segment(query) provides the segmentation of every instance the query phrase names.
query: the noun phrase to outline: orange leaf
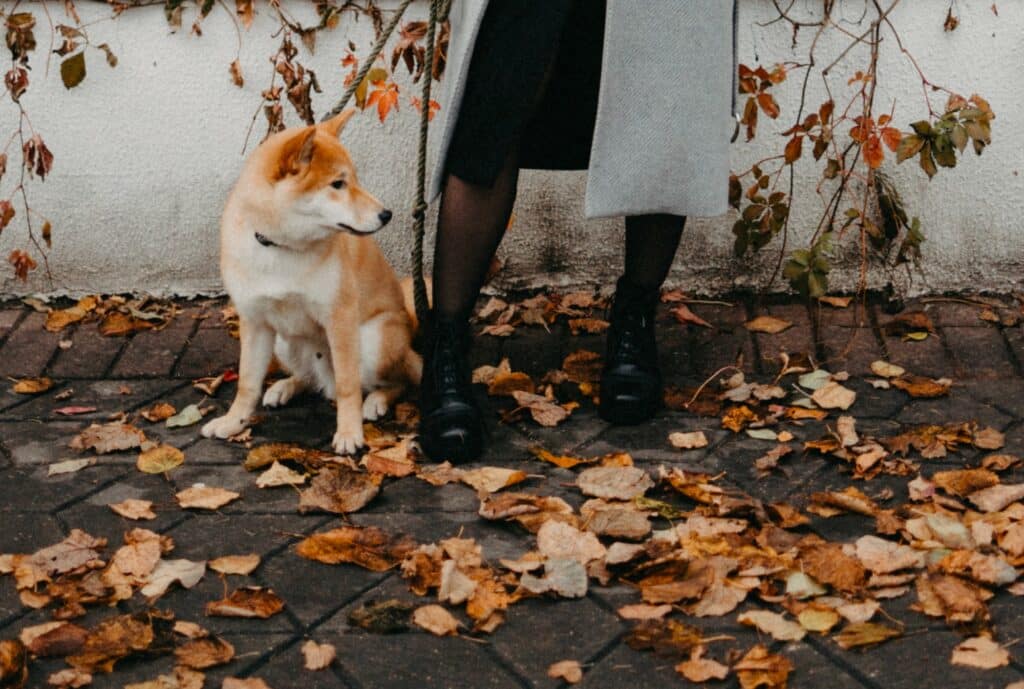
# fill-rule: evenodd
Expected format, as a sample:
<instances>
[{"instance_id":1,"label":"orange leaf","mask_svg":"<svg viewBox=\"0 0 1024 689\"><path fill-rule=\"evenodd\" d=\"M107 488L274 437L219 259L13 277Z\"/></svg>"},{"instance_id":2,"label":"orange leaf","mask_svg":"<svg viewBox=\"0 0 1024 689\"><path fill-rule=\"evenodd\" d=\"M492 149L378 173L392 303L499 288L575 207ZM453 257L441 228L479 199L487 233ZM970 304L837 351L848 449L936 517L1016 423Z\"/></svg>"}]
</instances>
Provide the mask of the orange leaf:
<instances>
[{"instance_id":1,"label":"orange leaf","mask_svg":"<svg viewBox=\"0 0 1024 689\"><path fill-rule=\"evenodd\" d=\"M785 161L787 164L791 164L801 157L803 136L794 136L787 144L785 148Z\"/></svg>"},{"instance_id":2,"label":"orange leaf","mask_svg":"<svg viewBox=\"0 0 1024 689\"><path fill-rule=\"evenodd\" d=\"M763 111L770 117L774 119L778 117L780 113L779 107L772 95L768 93L762 92L757 95L757 101Z\"/></svg>"},{"instance_id":3,"label":"orange leaf","mask_svg":"<svg viewBox=\"0 0 1024 689\"><path fill-rule=\"evenodd\" d=\"M863 149L865 162L873 169L880 167L884 159L884 152L881 141L877 135L871 135L865 144Z\"/></svg>"},{"instance_id":4,"label":"orange leaf","mask_svg":"<svg viewBox=\"0 0 1024 689\"><path fill-rule=\"evenodd\" d=\"M902 138L902 134L899 129L891 127L884 127L881 132L884 143L888 146L891 151L895 152L897 149Z\"/></svg>"}]
</instances>

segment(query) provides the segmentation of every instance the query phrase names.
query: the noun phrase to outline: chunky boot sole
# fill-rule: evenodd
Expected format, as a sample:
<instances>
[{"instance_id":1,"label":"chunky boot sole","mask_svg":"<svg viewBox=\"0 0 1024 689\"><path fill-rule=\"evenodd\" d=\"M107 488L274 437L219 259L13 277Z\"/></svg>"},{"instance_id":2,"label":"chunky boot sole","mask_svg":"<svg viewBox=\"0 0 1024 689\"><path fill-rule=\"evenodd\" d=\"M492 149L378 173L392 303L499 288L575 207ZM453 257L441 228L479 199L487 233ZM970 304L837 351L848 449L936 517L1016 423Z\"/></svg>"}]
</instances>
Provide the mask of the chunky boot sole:
<instances>
[{"instance_id":1,"label":"chunky boot sole","mask_svg":"<svg viewBox=\"0 0 1024 689\"><path fill-rule=\"evenodd\" d=\"M599 416L610 423L617 425L634 425L642 423L654 417L661 406L663 394L660 383L649 378L640 379L635 376L617 376L612 374L602 377L600 385L600 398L598 408Z\"/></svg>"},{"instance_id":2,"label":"chunky boot sole","mask_svg":"<svg viewBox=\"0 0 1024 689\"><path fill-rule=\"evenodd\" d=\"M478 411L470 406L459 406L455 408L445 408L436 410L421 420L419 439L419 443L425 454L433 461L438 462L449 461L454 464L470 462L476 459L482 454L484 445L484 432L482 420Z\"/></svg>"}]
</instances>

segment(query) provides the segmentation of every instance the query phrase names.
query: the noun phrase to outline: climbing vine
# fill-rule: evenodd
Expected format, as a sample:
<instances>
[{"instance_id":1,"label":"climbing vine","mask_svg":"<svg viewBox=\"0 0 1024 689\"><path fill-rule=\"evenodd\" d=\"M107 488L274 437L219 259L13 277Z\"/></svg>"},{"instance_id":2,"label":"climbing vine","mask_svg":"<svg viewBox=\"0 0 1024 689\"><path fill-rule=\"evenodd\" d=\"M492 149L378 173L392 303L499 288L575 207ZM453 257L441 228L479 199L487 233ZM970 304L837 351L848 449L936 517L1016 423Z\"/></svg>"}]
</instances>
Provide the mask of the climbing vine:
<instances>
[{"instance_id":1,"label":"climbing vine","mask_svg":"<svg viewBox=\"0 0 1024 689\"><path fill-rule=\"evenodd\" d=\"M739 65L737 79L746 142L756 138L760 118L787 118L792 125L781 133L780 150L729 176L729 199L739 216L733 227L735 253L739 256L754 254L781 236L778 264L772 282L781 272L793 287L810 298L826 294L834 244L853 241L861 252L859 290L866 290L868 269L874 263L890 271L918 264L925 235L919 219L907 209L891 177L882 168L889 158L898 164L914 158L928 178L961 162L969 145L978 156L990 144L993 113L985 99L975 93L968 97L931 81L905 45L890 16L902 0L823 0L795 11L796 0L770 0L778 15L769 24L783 22L790 28L795 49L802 34L813 34L801 59L773 65ZM0 204L0 234L22 223L25 244L6 257L16 276L24 281L41 263L48 276L47 254L54 232L50 218L29 203L32 184L44 183L56 159L20 100L34 79L30 62L58 58L61 78L66 89L82 88L90 69L116 68L119 60L107 43L95 43L73 0L30 2L0 3L11 64L4 76L5 94L16 105L17 119L0 154L0 175L18 174L17 182ZM233 0L155 0L106 1L114 18L144 6L161 5L170 28L202 37L204 22L212 12L225 11L235 20L241 42L252 26L257 11L273 17L279 42L264 75L244 75L238 58L223 67L234 86L242 87L248 78L267 79L248 131L262 119L265 136L284 128L288 112L310 125L317 119L311 95L322 91L318 78L301 60L316 49L318 37L348 21L368 21L379 35L389 11L373 0L311 0L317 21L302 24L282 0ZM405 21L398 36L355 91L357 107L374 109L381 123L400 110L404 100L414 110L423 106L415 97L406 98L395 78L396 70L404 69L414 80L442 77L449 32L447 24L439 31L432 65L425 64L426 22ZM894 103L876 103L879 55L884 41L891 40L921 80L923 118L904 125L893 120ZM813 191L821 198L822 211L808 246L789 251L790 210L794 196L794 164L809 155L821 167L820 180ZM348 86L360 68L360 47L350 41L337 63ZM783 112L775 95L794 80L800 84L800 97L794 112ZM846 45L825 65L817 54L827 33L839 34ZM827 97L820 105L807 102L808 84L813 77L822 80ZM944 9L944 29L952 32L959 26L952 1ZM855 3L860 9L859 21L852 22L847 11ZM37 34L48 34L48 45L37 44ZM431 100L430 115L441 106Z\"/></svg>"}]
</instances>

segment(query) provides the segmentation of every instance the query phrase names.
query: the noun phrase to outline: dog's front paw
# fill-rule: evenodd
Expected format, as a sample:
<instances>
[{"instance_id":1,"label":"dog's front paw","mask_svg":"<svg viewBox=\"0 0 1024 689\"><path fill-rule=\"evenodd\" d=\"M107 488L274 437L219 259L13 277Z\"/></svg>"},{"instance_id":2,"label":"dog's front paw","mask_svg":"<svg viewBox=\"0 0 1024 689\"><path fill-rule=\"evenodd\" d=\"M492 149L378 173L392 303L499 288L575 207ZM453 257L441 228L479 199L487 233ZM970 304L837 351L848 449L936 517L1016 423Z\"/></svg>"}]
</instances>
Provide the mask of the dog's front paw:
<instances>
[{"instance_id":1,"label":"dog's front paw","mask_svg":"<svg viewBox=\"0 0 1024 689\"><path fill-rule=\"evenodd\" d=\"M364 420L373 421L378 419L386 415L388 410L388 402L386 394L379 390L374 390L365 397L362 408L362 416Z\"/></svg>"},{"instance_id":2,"label":"dog's front paw","mask_svg":"<svg viewBox=\"0 0 1024 689\"><path fill-rule=\"evenodd\" d=\"M228 414L217 418L205 424L201 430L201 433L204 437L225 439L240 433L249 425L247 418L241 418Z\"/></svg>"},{"instance_id":3,"label":"dog's front paw","mask_svg":"<svg viewBox=\"0 0 1024 689\"><path fill-rule=\"evenodd\" d=\"M351 455L356 453L358 449L365 445L362 428L360 427L357 432L347 432L337 431L333 438L332 446L335 452L340 455Z\"/></svg>"}]
</instances>

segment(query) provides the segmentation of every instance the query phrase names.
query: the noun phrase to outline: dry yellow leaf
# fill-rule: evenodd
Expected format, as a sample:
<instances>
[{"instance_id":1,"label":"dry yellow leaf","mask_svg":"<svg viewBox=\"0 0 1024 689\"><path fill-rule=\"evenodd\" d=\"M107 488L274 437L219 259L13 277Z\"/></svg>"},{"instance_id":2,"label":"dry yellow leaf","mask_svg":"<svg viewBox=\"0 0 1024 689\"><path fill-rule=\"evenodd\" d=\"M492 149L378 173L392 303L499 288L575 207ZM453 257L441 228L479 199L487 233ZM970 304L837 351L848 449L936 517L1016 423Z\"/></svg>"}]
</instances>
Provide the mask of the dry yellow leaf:
<instances>
[{"instance_id":1,"label":"dry yellow leaf","mask_svg":"<svg viewBox=\"0 0 1024 689\"><path fill-rule=\"evenodd\" d=\"M209 568L222 574L241 575L249 575L257 568L261 560L259 554L248 554L246 555L236 555L219 557L208 562Z\"/></svg>"},{"instance_id":2,"label":"dry yellow leaf","mask_svg":"<svg viewBox=\"0 0 1024 689\"><path fill-rule=\"evenodd\" d=\"M176 498L180 506L187 509L191 508L215 510L239 498L241 494L221 488L207 486L198 483L177 493Z\"/></svg>"},{"instance_id":3,"label":"dry yellow leaf","mask_svg":"<svg viewBox=\"0 0 1024 689\"><path fill-rule=\"evenodd\" d=\"M552 664L547 671L547 676L553 679L562 679L569 684L573 684L577 683L581 680L583 675L582 668L579 662L574 660L564 660Z\"/></svg>"},{"instance_id":4,"label":"dry yellow leaf","mask_svg":"<svg viewBox=\"0 0 1024 689\"><path fill-rule=\"evenodd\" d=\"M415 609L412 619L416 625L438 636L455 635L459 626L461 626L457 619L453 617L449 611L440 605L432 604Z\"/></svg>"},{"instance_id":5,"label":"dry yellow leaf","mask_svg":"<svg viewBox=\"0 0 1024 689\"><path fill-rule=\"evenodd\" d=\"M792 323L775 317L762 315L755 318L745 323L745 327L752 332L757 332L769 334L776 334L784 331L793 325Z\"/></svg>"}]
</instances>

